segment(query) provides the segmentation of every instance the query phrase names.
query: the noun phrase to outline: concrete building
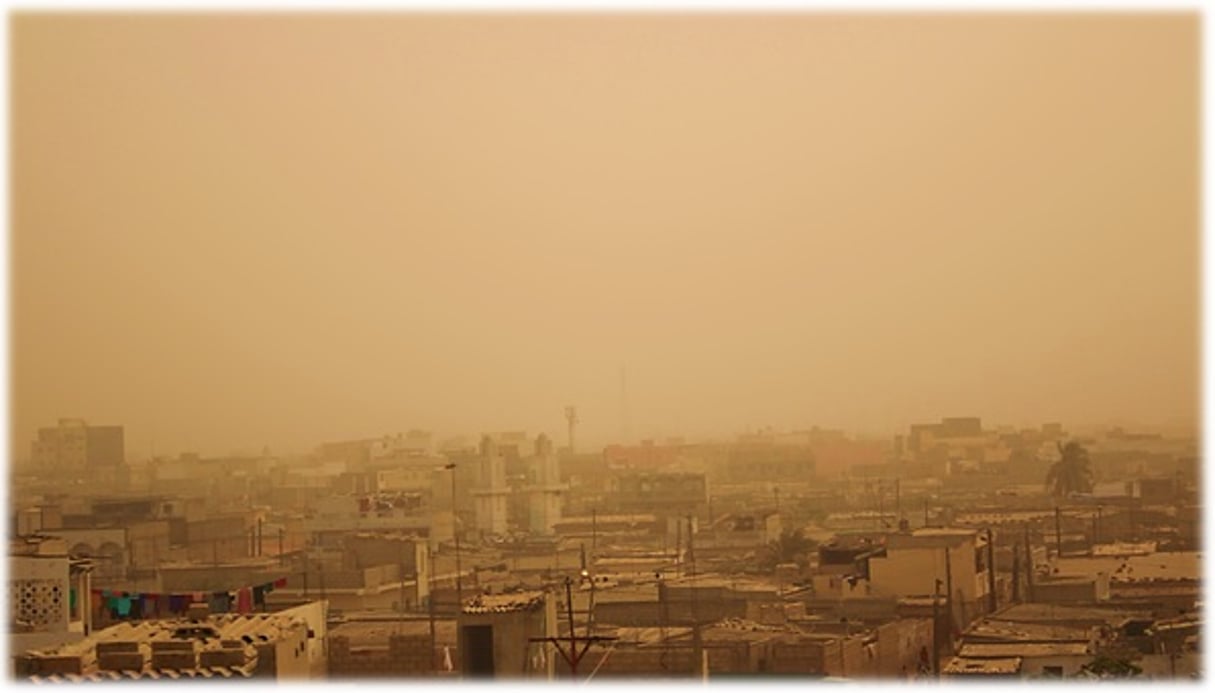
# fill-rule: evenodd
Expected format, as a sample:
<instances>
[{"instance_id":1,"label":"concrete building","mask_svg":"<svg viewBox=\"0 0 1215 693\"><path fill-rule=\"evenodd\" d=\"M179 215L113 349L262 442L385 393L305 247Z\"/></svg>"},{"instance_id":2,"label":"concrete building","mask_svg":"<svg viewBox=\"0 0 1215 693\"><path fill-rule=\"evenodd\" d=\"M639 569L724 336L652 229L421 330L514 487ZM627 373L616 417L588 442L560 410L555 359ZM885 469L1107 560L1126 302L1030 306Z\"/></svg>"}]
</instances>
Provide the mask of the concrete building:
<instances>
[{"instance_id":1,"label":"concrete building","mask_svg":"<svg viewBox=\"0 0 1215 693\"><path fill-rule=\"evenodd\" d=\"M126 622L96 632L77 642L50 649L14 652L15 677L34 683L59 683L106 682L117 680L155 680L264 678L282 680L324 679L325 673L326 603L313 602L275 613L210 615L204 605L191 606L191 615L185 618Z\"/></svg>"},{"instance_id":2,"label":"concrete building","mask_svg":"<svg viewBox=\"0 0 1215 693\"><path fill-rule=\"evenodd\" d=\"M1005 643L985 643L965 644L959 649L958 657L965 662L1020 660L1016 673L1028 678L1070 678L1076 676L1084 665L1092 661L1094 654L1093 648L1086 643L1066 642L1032 643L1009 642Z\"/></svg>"},{"instance_id":3,"label":"concrete building","mask_svg":"<svg viewBox=\"0 0 1215 693\"><path fill-rule=\"evenodd\" d=\"M91 578L91 565L88 561L72 560L67 554L67 542L61 538L45 536L30 536L10 541L9 555L10 635L10 649L14 652L29 648L44 647L75 641L88 635L92 631Z\"/></svg>"},{"instance_id":4,"label":"concrete building","mask_svg":"<svg viewBox=\"0 0 1215 693\"><path fill-rule=\"evenodd\" d=\"M103 468L113 469L125 465L124 430L122 426L90 426L82 419L60 419L57 426L39 429L37 437L31 447L31 460L34 467L46 471L88 471Z\"/></svg>"},{"instance_id":5,"label":"concrete building","mask_svg":"<svg viewBox=\"0 0 1215 693\"><path fill-rule=\"evenodd\" d=\"M472 492L475 510L475 528L483 536L499 536L507 533L507 499L510 492L506 482L505 469L505 460L499 452L496 443L492 437L484 436L481 443L480 455L477 461L477 480Z\"/></svg>"},{"instance_id":6,"label":"concrete building","mask_svg":"<svg viewBox=\"0 0 1215 693\"><path fill-rule=\"evenodd\" d=\"M527 493L529 497L528 528L530 532L536 534L551 535L561 519L561 505L566 486L561 483L558 458L548 437L542 434L536 438L534 455L528 460L528 478Z\"/></svg>"},{"instance_id":7,"label":"concrete building","mask_svg":"<svg viewBox=\"0 0 1215 693\"><path fill-rule=\"evenodd\" d=\"M690 472L642 472L618 475L609 482L609 502L615 511L622 514L639 513L655 513L663 517L673 516L699 515L707 509L708 487L705 474Z\"/></svg>"},{"instance_id":8,"label":"concrete building","mask_svg":"<svg viewBox=\"0 0 1215 693\"><path fill-rule=\"evenodd\" d=\"M972 529L942 528L922 528L910 532L891 534L887 538L885 555L876 555L868 558L870 583L875 593L893 594L900 597L933 595L936 588L936 581L940 581L940 594L948 599L956 627L963 628L988 611L989 573L986 538L983 533Z\"/></svg>"},{"instance_id":9,"label":"concrete building","mask_svg":"<svg viewBox=\"0 0 1215 693\"><path fill-rule=\"evenodd\" d=\"M554 671L554 658L560 657L551 644L536 640L558 635L555 603L548 592L532 591L509 594L480 595L465 602L457 621L457 650L459 654L459 672L467 678L552 678Z\"/></svg>"}]
</instances>

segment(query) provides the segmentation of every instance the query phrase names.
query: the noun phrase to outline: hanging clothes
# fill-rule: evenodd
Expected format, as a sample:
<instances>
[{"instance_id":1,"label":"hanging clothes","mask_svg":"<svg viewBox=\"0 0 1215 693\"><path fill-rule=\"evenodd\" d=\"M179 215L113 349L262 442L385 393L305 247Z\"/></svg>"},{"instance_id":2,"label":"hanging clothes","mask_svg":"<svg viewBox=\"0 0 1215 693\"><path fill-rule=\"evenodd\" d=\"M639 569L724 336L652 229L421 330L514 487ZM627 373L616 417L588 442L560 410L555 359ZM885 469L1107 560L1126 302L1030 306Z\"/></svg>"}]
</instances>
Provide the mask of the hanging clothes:
<instances>
[{"instance_id":1,"label":"hanging clothes","mask_svg":"<svg viewBox=\"0 0 1215 693\"><path fill-rule=\"evenodd\" d=\"M120 618L125 618L129 616L131 612L132 602L131 598L126 596L121 597L113 597L114 608L116 615Z\"/></svg>"},{"instance_id":2,"label":"hanging clothes","mask_svg":"<svg viewBox=\"0 0 1215 693\"><path fill-rule=\"evenodd\" d=\"M172 594L168 596L169 602L169 611L177 616L187 612L189 602L189 598L187 595L179 594Z\"/></svg>"},{"instance_id":3,"label":"hanging clothes","mask_svg":"<svg viewBox=\"0 0 1215 693\"><path fill-rule=\"evenodd\" d=\"M244 587L237 591L237 600L236 609L239 614L249 614L252 610L252 590L248 587Z\"/></svg>"},{"instance_id":4,"label":"hanging clothes","mask_svg":"<svg viewBox=\"0 0 1215 693\"><path fill-rule=\"evenodd\" d=\"M77 598L77 590L73 587L69 589L69 608L72 613L76 610Z\"/></svg>"},{"instance_id":5,"label":"hanging clothes","mask_svg":"<svg viewBox=\"0 0 1215 693\"><path fill-rule=\"evenodd\" d=\"M273 587L278 588L283 588L287 586L287 578L283 577L278 579L273 582Z\"/></svg>"},{"instance_id":6,"label":"hanging clothes","mask_svg":"<svg viewBox=\"0 0 1215 693\"><path fill-rule=\"evenodd\" d=\"M266 595L274 589L271 583L260 585L252 587L253 599L253 603L256 608L262 611L266 611Z\"/></svg>"},{"instance_id":7,"label":"hanging clothes","mask_svg":"<svg viewBox=\"0 0 1215 693\"><path fill-rule=\"evenodd\" d=\"M231 609L231 595L227 592L213 592L208 603L211 613L228 613Z\"/></svg>"}]
</instances>

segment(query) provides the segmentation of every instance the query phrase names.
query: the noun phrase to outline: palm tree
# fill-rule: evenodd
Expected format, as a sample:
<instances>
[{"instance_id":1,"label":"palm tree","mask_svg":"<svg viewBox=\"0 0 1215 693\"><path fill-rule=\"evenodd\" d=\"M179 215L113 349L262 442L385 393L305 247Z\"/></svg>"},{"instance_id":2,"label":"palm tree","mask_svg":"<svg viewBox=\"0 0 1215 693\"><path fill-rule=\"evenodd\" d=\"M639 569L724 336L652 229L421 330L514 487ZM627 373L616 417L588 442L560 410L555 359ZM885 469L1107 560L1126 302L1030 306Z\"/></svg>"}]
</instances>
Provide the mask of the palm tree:
<instances>
[{"instance_id":1,"label":"palm tree","mask_svg":"<svg viewBox=\"0 0 1215 693\"><path fill-rule=\"evenodd\" d=\"M817 542L805 536L804 532L801 528L794 530L782 530L780 537L770 542L766 548L766 563L769 567L785 563L795 563L803 567L809 564L809 555L817 546Z\"/></svg>"},{"instance_id":2,"label":"palm tree","mask_svg":"<svg viewBox=\"0 0 1215 693\"><path fill-rule=\"evenodd\" d=\"M1064 498L1074 493L1087 493L1093 490L1093 479L1087 450L1075 442L1070 442L1065 445L1057 444L1061 458L1049 468L1046 479L1046 485L1056 497Z\"/></svg>"}]
</instances>

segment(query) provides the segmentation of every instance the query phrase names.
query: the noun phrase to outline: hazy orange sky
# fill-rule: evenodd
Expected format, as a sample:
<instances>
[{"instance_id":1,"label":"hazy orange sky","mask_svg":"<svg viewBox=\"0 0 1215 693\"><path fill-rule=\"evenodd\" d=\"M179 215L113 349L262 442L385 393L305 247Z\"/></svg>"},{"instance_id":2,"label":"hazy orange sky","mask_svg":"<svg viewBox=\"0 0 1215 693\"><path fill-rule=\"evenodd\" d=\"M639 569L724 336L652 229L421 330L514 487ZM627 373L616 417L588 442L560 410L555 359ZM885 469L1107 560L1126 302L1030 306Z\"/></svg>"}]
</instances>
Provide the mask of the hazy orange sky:
<instances>
[{"instance_id":1,"label":"hazy orange sky","mask_svg":"<svg viewBox=\"0 0 1215 693\"><path fill-rule=\"evenodd\" d=\"M979 415L992 424L1132 422L1196 425L1199 400L1199 18L1188 15L771 15L735 16L341 15L16 15L11 24L12 208L12 446L24 458L36 429L64 416L127 426L128 456L260 449L307 450L317 443L422 428L445 432L520 429L564 439L563 404L580 406L582 442L596 446L621 435L620 369L626 363L632 436L730 434L754 426L830 426L881 433L950 415Z\"/></svg>"}]
</instances>

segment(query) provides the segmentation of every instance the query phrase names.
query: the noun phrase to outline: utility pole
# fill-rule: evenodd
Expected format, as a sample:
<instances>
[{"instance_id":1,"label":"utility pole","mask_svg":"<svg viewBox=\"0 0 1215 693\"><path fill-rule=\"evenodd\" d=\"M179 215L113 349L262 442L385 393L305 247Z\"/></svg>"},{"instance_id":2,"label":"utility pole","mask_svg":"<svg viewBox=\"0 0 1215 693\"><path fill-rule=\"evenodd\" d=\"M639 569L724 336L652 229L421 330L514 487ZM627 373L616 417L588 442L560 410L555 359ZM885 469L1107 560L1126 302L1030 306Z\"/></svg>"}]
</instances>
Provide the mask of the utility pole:
<instances>
[{"instance_id":1,"label":"utility pole","mask_svg":"<svg viewBox=\"0 0 1215 693\"><path fill-rule=\"evenodd\" d=\"M614 640L618 638L606 636L595 636L590 634L588 625L588 634L583 637L577 636L574 624L572 597L572 579L567 575L564 582L566 594L566 601L569 629L569 638L562 638L556 635L542 638L529 638L529 642L545 642L554 645L558 652L569 666L572 679L578 679L578 666L592 644ZM568 639L569 652L563 646ZM584 644L582 648L577 647L580 641Z\"/></svg>"},{"instance_id":2,"label":"utility pole","mask_svg":"<svg viewBox=\"0 0 1215 693\"><path fill-rule=\"evenodd\" d=\"M895 492L896 514L896 524L900 524L903 519L901 508L901 491L900 486L901 478L896 477L895 482Z\"/></svg>"},{"instance_id":3,"label":"utility pole","mask_svg":"<svg viewBox=\"0 0 1215 693\"><path fill-rule=\"evenodd\" d=\"M1034 601L1034 586L1033 582L1035 569L1032 550L1032 546L1030 542L1029 525L1023 525L1026 560L1026 594L1028 601Z\"/></svg>"},{"instance_id":4,"label":"utility pole","mask_svg":"<svg viewBox=\"0 0 1215 693\"><path fill-rule=\"evenodd\" d=\"M404 549L402 546L399 553L398 568L398 578L400 581L398 606L398 610L400 618L399 622L398 633L403 626L405 610L405 572Z\"/></svg>"},{"instance_id":5,"label":"utility pole","mask_svg":"<svg viewBox=\"0 0 1215 693\"><path fill-rule=\"evenodd\" d=\"M1014 543L1012 547L1013 551L1012 560L1012 599L1014 603L1021 603L1020 574L1020 558L1021 548L1018 544Z\"/></svg>"},{"instance_id":6,"label":"utility pole","mask_svg":"<svg viewBox=\"0 0 1215 693\"><path fill-rule=\"evenodd\" d=\"M990 527L986 528L987 544L987 553L988 591L989 589L988 599L989 613L994 613L997 609L996 581L995 577L994 540L993 533Z\"/></svg>"},{"instance_id":7,"label":"utility pole","mask_svg":"<svg viewBox=\"0 0 1215 693\"><path fill-rule=\"evenodd\" d=\"M943 582L939 579L934 579L934 587L932 609L933 624L932 633L932 670L934 677L939 679L940 675L940 635L939 631L940 619L939 609L940 595L940 589Z\"/></svg>"},{"instance_id":8,"label":"utility pole","mask_svg":"<svg viewBox=\"0 0 1215 693\"><path fill-rule=\"evenodd\" d=\"M462 607L462 579L461 552L459 532L456 510L456 464L453 462L448 464L443 468L451 471L452 508L453 524L453 533L455 546L456 566L457 615Z\"/></svg>"},{"instance_id":9,"label":"utility pole","mask_svg":"<svg viewBox=\"0 0 1215 693\"><path fill-rule=\"evenodd\" d=\"M1055 527L1056 549L1056 554L1057 558L1062 558L1061 529L1061 511L1058 505L1055 506Z\"/></svg>"},{"instance_id":10,"label":"utility pole","mask_svg":"<svg viewBox=\"0 0 1215 693\"><path fill-rule=\"evenodd\" d=\"M434 574L432 553L428 539L426 555L427 559L428 605L428 615L431 646L431 664L433 669L437 671L439 667L437 657L437 645L436 622L434 592Z\"/></svg>"},{"instance_id":11,"label":"utility pole","mask_svg":"<svg viewBox=\"0 0 1215 693\"><path fill-rule=\"evenodd\" d=\"M256 532L256 555L260 558L263 554L263 532L264 518L259 515L257 519Z\"/></svg>"},{"instance_id":12,"label":"utility pole","mask_svg":"<svg viewBox=\"0 0 1215 693\"><path fill-rule=\"evenodd\" d=\"M952 635L954 627L954 613L953 590L951 563L951 556L950 547L945 547L945 570L946 590L945 601L947 616L947 634L950 639L950 651L952 654Z\"/></svg>"},{"instance_id":13,"label":"utility pole","mask_svg":"<svg viewBox=\"0 0 1215 693\"><path fill-rule=\"evenodd\" d=\"M693 537L693 517L690 513L687 517L688 537L688 548L691 584L691 606L693 645L693 659L694 675L696 672L696 668L700 667L704 656L703 653L701 627L698 611L698 591L696 583L696 570Z\"/></svg>"},{"instance_id":14,"label":"utility pole","mask_svg":"<svg viewBox=\"0 0 1215 693\"><path fill-rule=\"evenodd\" d=\"M1100 544L1100 527L1102 518L1103 506L1098 505L1096 510L1094 530L1094 544Z\"/></svg>"}]
</instances>

